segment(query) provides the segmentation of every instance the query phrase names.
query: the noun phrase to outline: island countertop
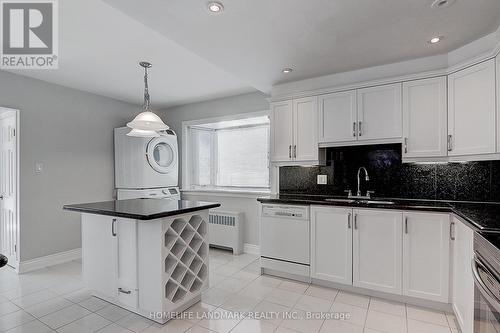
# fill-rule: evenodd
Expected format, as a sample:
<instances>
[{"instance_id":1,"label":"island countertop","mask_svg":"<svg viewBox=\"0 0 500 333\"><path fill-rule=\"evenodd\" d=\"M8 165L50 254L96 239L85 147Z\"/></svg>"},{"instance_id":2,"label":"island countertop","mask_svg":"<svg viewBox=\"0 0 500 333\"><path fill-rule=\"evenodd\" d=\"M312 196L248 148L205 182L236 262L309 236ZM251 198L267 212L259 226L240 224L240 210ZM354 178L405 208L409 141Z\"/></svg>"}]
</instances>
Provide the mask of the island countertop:
<instances>
[{"instance_id":1,"label":"island countertop","mask_svg":"<svg viewBox=\"0 0 500 333\"><path fill-rule=\"evenodd\" d=\"M64 210L73 211L83 213L112 216L140 220L150 220L208 209L213 208L220 207L220 203L198 201L182 200L154 199L131 199L127 200L118 200L78 204L70 204L62 206Z\"/></svg>"}]
</instances>

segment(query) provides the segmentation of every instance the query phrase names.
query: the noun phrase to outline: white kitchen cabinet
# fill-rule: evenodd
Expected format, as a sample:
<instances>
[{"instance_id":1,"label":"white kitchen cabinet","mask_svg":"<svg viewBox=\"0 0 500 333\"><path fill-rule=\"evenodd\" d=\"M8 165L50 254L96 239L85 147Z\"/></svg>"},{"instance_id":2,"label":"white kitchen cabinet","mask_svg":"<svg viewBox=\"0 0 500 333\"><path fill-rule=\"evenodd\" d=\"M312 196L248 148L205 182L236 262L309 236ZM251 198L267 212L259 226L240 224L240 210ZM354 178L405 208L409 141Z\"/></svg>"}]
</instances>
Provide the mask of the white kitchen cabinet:
<instances>
[{"instance_id":1,"label":"white kitchen cabinet","mask_svg":"<svg viewBox=\"0 0 500 333\"><path fill-rule=\"evenodd\" d=\"M311 277L315 279L350 285L352 285L352 209L348 208L339 208L320 206L312 206L311 211Z\"/></svg>"},{"instance_id":2,"label":"white kitchen cabinet","mask_svg":"<svg viewBox=\"0 0 500 333\"><path fill-rule=\"evenodd\" d=\"M455 217L453 217L453 257L453 294L452 299L453 309L462 333L472 333L474 322L474 285L473 274L471 265L473 256L473 230L468 227Z\"/></svg>"},{"instance_id":3,"label":"white kitchen cabinet","mask_svg":"<svg viewBox=\"0 0 500 333\"><path fill-rule=\"evenodd\" d=\"M449 303L450 239L450 216L447 214L440 214L420 212L404 212L403 239L403 294L406 296L411 296L445 303Z\"/></svg>"},{"instance_id":4,"label":"white kitchen cabinet","mask_svg":"<svg viewBox=\"0 0 500 333\"><path fill-rule=\"evenodd\" d=\"M308 97L271 104L271 161L276 162L303 161L318 161L317 110L317 97Z\"/></svg>"},{"instance_id":5,"label":"white kitchen cabinet","mask_svg":"<svg viewBox=\"0 0 500 333\"><path fill-rule=\"evenodd\" d=\"M436 157L447 157L447 100L446 77L438 77L434 78L403 82L403 158Z\"/></svg>"},{"instance_id":6,"label":"white kitchen cabinet","mask_svg":"<svg viewBox=\"0 0 500 333\"><path fill-rule=\"evenodd\" d=\"M357 109L356 90L334 93L320 96L318 101L319 107L319 120L318 124L319 134L319 142L321 143L352 142L357 140Z\"/></svg>"},{"instance_id":7,"label":"white kitchen cabinet","mask_svg":"<svg viewBox=\"0 0 500 333\"><path fill-rule=\"evenodd\" d=\"M292 161L293 129L293 106L292 101L285 101L271 104L271 112L270 116L271 122L271 160L275 162Z\"/></svg>"},{"instance_id":8,"label":"white kitchen cabinet","mask_svg":"<svg viewBox=\"0 0 500 333\"><path fill-rule=\"evenodd\" d=\"M448 76L448 132L449 138L448 156L457 156L496 153L496 113L495 64L495 60L492 59L453 73Z\"/></svg>"},{"instance_id":9,"label":"white kitchen cabinet","mask_svg":"<svg viewBox=\"0 0 500 333\"><path fill-rule=\"evenodd\" d=\"M294 130L293 135L294 139L293 144L293 158L297 161L313 161L318 160L318 155L317 114L317 97L305 97L307 98L295 99L293 101L293 128Z\"/></svg>"},{"instance_id":10,"label":"white kitchen cabinet","mask_svg":"<svg viewBox=\"0 0 500 333\"><path fill-rule=\"evenodd\" d=\"M82 246L83 276L90 289L94 290L106 296L115 299L118 294L118 242L116 230L117 219L112 217L97 215L94 216L86 214L82 214Z\"/></svg>"},{"instance_id":11,"label":"white kitchen cabinet","mask_svg":"<svg viewBox=\"0 0 500 333\"><path fill-rule=\"evenodd\" d=\"M401 83L386 85L377 86L357 90L358 140L361 141L391 139L402 138L402 113L401 90Z\"/></svg>"},{"instance_id":12,"label":"white kitchen cabinet","mask_svg":"<svg viewBox=\"0 0 500 333\"><path fill-rule=\"evenodd\" d=\"M398 211L370 210L355 209L353 212L354 216L353 231L353 286L360 287L395 294L402 294L402 212Z\"/></svg>"}]
</instances>

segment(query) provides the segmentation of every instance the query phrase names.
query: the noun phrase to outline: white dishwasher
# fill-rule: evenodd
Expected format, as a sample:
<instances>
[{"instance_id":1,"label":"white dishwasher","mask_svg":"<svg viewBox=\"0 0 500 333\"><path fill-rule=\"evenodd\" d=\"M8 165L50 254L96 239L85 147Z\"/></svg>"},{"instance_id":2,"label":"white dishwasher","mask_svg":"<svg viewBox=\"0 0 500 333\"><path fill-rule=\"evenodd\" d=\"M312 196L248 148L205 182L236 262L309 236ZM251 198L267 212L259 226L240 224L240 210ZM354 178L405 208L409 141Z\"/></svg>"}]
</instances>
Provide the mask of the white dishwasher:
<instances>
[{"instance_id":1,"label":"white dishwasher","mask_svg":"<svg viewBox=\"0 0 500 333\"><path fill-rule=\"evenodd\" d=\"M261 255L261 266L263 273L265 273L287 277L293 277L308 281L310 277L309 273L310 261L310 229L309 206L274 205L262 204L260 233Z\"/></svg>"}]
</instances>

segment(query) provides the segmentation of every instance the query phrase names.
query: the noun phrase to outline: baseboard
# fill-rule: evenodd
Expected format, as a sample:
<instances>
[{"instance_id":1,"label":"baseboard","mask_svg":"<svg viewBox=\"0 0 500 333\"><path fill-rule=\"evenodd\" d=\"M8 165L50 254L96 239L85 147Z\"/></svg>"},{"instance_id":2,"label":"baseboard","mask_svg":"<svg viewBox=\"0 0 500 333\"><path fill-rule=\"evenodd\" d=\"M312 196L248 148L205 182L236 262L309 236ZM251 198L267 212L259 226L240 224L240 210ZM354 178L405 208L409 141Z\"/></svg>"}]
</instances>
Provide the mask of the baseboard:
<instances>
[{"instance_id":1,"label":"baseboard","mask_svg":"<svg viewBox=\"0 0 500 333\"><path fill-rule=\"evenodd\" d=\"M82 257L82 251L80 247L76 249L57 253L46 256L40 257L33 259L20 262L17 271L20 274L44 268L71 261L79 259Z\"/></svg>"},{"instance_id":2,"label":"baseboard","mask_svg":"<svg viewBox=\"0 0 500 333\"><path fill-rule=\"evenodd\" d=\"M257 245L248 243L244 243L243 248L243 252L246 253L256 255L260 255L260 247Z\"/></svg>"}]
</instances>

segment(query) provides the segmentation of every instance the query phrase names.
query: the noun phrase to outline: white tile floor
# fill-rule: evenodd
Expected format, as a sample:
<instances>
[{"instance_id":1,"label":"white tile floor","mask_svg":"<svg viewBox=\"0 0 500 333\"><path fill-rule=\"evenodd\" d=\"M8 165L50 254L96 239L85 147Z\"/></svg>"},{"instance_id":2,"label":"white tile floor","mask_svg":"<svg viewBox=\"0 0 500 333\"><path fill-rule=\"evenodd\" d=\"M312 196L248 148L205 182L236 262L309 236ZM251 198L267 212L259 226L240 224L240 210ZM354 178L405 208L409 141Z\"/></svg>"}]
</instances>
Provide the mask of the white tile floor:
<instances>
[{"instance_id":1,"label":"white tile floor","mask_svg":"<svg viewBox=\"0 0 500 333\"><path fill-rule=\"evenodd\" d=\"M351 332L368 333L451 333L458 332L453 315L363 296L267 276L260 276L257 257L247 254L235 256L228 252L210 249L210 288L202 295L202 302L192 307L184 318L173 320L163 326L91 296L81 280L81 262L77 261L44 269L19 276L9 268L0 269L0 332L15 332L34 333L57 332L71 333L88 332L117 333L143 332L147 333L160 332L175 333L179 332L200 333L208 332L255 333L263 332L292 333L300 332L307 333ZM307 313L348 314L349 318L340 319L306 318ZM255 314L272 313L270 318L255 318ZM286 318L286 313L293 314ZM225 319L214 319L221 316Z\"/></svg>"}]
</instances>

